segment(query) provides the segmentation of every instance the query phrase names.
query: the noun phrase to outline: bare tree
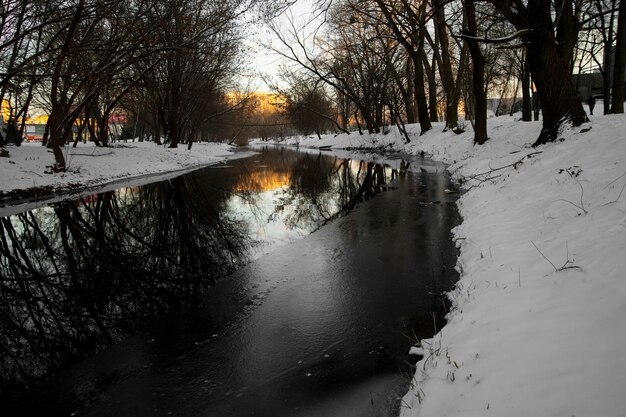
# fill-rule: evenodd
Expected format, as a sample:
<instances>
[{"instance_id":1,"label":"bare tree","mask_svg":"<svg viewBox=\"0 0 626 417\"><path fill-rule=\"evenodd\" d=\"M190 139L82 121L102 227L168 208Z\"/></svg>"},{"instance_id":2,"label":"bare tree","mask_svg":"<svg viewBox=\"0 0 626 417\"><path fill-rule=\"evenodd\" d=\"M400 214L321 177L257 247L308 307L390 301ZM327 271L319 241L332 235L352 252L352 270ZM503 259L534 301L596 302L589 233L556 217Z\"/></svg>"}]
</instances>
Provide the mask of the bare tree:
<instances>
[{"instance_id":1,"label":"bare tree","mask_svg":"<svg viewBox=\"0 0 626 417\"><path fill-rule=\"evenodd\" d=\"M585 8L581 11L581 30L583 38L578 47L581 52L579 58L581 66L586 62L592 63L602 76L603 109L605 114L609 113L611 101L611 84L612 72L614 68L614 49L617 14L617 0L595 0L584 3Z\"/></svg>"},{"instance_id":2,"label":"bare tree","mask_svg":"<svg viewBox=\"0 0 626 417\"><path fill-rule=\"evenodd\" d=\"M64 6L60 4L57 13L60 24L53 26L47 35L56 39L55 48L49 51L54 57L50 67L51 74L49 88L50 113L46 129L47 135L44 139L44 143L53 150L55 160L54 171L66 171L66 162L61 148L70 138L74 122L82 110L82 106L76 105L85 87L88 80L80 76L76 70L80 65L81 53L89 42L94 29L102 19L96 12L94 5L88 4L86 0L77 0L76 4Z\"/></svg>"},{"instance_id":3,"label":"bare tree","mask_svg":"<svg viewBox=\"0 0 626 417\"><path fill-rule=\"evenodd\" d=\"M543 130L534 145L539 145L557 139L560 127L566 122L578 126L588 120L571 82L574 52L580 27L578 2L562 0L530 0L526 2L519 1L488 0L516 30L509 39L521 38L527 49L529 67L541 102L550 104L543 106Z\"/></svg>"},{"instance_id":4,"label":"bare tree","mask_svg":"<svg viewBox=\"0 0 626 417\"><path fill-rule=\"evenodd\" d=\"M50 22L49 13L54 8L47 3L31 2L24 0L11 0L3 2L3 6L0 10L0 101L5 101L9 103L10 109L8 124L8 139L16 143L20 141L23 133L25 120L34 97L33 93L45 74L41 66L46 64L45 52L49 50L50 44L45 41L42 36ZM7 139L0 136L0 145Z\"/></svg>"},{"instance_id":5,"label":"bare tree","mask_svg":"<svg viewBox=\"0 0 626 417\"><path fill-rule=\"evenodd\" d=\"M273 86L285 103L278 104L284 109L289 120L293 123L293 127L305 135L315 133L320 139L322 133L326 132L334 127L346 131L338 125L337 120L333 116L332 102L321 81L310 74L300 74L284 69L281 73L281 78L286 87Z\"/></svg>"},{"instance_id":6,"label":"bare tree","mask_svg":"<svg viewBox=\"0 0 626 417\"><path fill-rule=\"evenodd\" d=\"M155 115L142 120L152 119L154 137L158 140L162 131L173 148L182 140L191 146L199 128L207 122L210 107L220 100L239 66L241 32L236 20L254 4L256 0L178 0L173 2L160 0L80 0L40 2L21 0L7 0L0 13L0 99L10 97L13 109L12 119L24 123L30 104L35 101L49 114L43 143L52 149L55 159L53 172L67 169L62 147L74 137L76 126L88 134L97 145L107 146L109 118L131 92L138 99L134 100L136 115Z\"/></svg>"},{"instance_id":7,"label":"bare tree","mask_svg":"<svg viewBox=\"0 0 626 417\"><path fill-rule=\"evenodd\" d=\"M479 42L476 37L477 33L477 24L475 0L467 0L465 3L465 11L467 24L467 28L463 30L464 38L468 45L469 51L472 58L472 87L474 102L474 143L481 145L485 143L488 139L487 130L487 98L485 82L485 58Z\"/></svg>"},{"instance_id":8,"label":"bare tree","mask_svg":"<svg viewBox=\"0 0 626 417\"><path fill-rule=\"evenodd\" d=\"M163 52L151 71L146 72L144 86L148 91L146 97L149 101L158 129L157 135L164 134L166 143L174 149L180 142L193 143L193 137L189 134L201 123L201 119L207 108L231 77L238 53L239 33L235 20L246 10L238 0L200 1L179 0L175 1L162 1L158 0L149 19L158 27L155 42L163 47Z\"/></svg>"},{"instance_id":9,"label":"bare tree","mask_svg":"<svg viewBox=\"0 0 626 417\"><path fill-rule=\"evenodd\" d=\"M380 48L380 43L375 42L377 38L376 24L363 14L355 14L348 3L337 3L329 14L329 18L320 23L314 20L303 24L297 22L293 15L287 14L281 23L271 21L270 26L281 46L272 48L275 52L313 75L350 101L354 106L354 120L360 131L362 121L370 133L379 133L382 122L382 108L384 104L384 94L392 76L388 70L384 53L379 53L372 48ZM330 27L326 39L318 34L321 23L328 23Z\"/></svg>"},{"instance_id":10,"label":"bare tree","mask_svg":"<svg viewBox=\"0 0 626 417\"><path fill-rule=\"evenodd\" d=\"M613 75L613 93L611 107L611 113L624 113L624 75L626 71L626 1L620 1L618 19L618 23L616 39L616 49Z\"/></svg>"},{"instance_id":11,"label":"bare tree","mask_svg":"<svg viewBox=\"0 0 626 417\"><path fill-rule=\"evenodd\" d=\"M384 0L376 0L376 4L380 10L395 39L403 46L409 58L412 68L409 86L405 94L410 97L415 97L418 117L422 134L432 128L427 102L425 88L425 70L424 66L426 26L429 19L427 12L427 2L423 1L416 3L405 0L388 1Z\"/></svg>"},{"instance_id":12,"label":"bare tree","mask_svg":"<svg viewBox=\"0 0 626 417\"><path fill-rule=\"evenodd\" d=\"M442 84L446 97L446 129L454 130L458 125L459 80L455 79L455 75L453 69L453 59L451 46L448 31L448 27L446 13L447 0L432 0L432 4L434 17L436 42L440 47L434 49L441 76ZM461 68L457 68L457 75L463 72ZM461 64L465 61L462 57L459 62Z\"/></svg>"}]
</instances>

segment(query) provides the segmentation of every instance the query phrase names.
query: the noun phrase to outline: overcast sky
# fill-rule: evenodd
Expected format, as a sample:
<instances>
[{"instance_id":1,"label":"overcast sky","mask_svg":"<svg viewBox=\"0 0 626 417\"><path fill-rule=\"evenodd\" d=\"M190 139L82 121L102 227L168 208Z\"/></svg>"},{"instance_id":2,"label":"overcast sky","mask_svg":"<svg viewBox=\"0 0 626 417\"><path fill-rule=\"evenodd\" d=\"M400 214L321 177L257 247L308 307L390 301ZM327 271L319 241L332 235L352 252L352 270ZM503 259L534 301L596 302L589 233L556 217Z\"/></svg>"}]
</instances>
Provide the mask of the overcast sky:
<instances>
[{"instance_id":1,"label":"overcast sky","mask_svg":"<svg viewBox=\"0 0 626 417\"><path fill-rule=\"evenodd\" d=\"M269 49L266 45L271 45L278 46L278 40L271 30L264 24L260 22L248 28L247 44L250 50L249 62L251 71L246 74L246 78L252 80L251 88L258 91L269 91L269 87L263 81L262 76L268 76L276 79L278 71L280 65L286 63L285 59ZM278 18L278 22L284 21L293 17L294 21L308 21L313 14L315 0L297 0L297 2L287 10L285 15Z\"/></svg>"}]
</instances>

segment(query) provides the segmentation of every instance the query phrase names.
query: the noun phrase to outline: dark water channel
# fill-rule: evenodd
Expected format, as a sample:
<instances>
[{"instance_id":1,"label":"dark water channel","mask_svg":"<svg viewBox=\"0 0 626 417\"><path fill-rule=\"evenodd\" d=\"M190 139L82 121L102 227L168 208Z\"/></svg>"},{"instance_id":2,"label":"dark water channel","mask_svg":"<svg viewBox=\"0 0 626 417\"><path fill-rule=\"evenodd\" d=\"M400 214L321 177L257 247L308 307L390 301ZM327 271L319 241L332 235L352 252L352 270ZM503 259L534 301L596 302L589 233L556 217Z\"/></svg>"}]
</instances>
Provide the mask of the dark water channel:
<instances>
[{"instance_id":1,"label":"dark water channel","mask_svg":"<svg viewBox=\"0 0 626 417\"><path fill-rule=\"evenodd\" d=\"M0 408L2 415L93 416L396 416L411 371L408 362L409 336L430 337L446 309L440 295L454 283L456 253L449 233L459 220L449 182L442 166L416 157L410 161L408 173L401 172L399 156L371 163L358 156L305 153L282 149L264 149L254 156L141 187L127 187L0 218L0 365L1 375Z\"/></svg>"}]
</instances>

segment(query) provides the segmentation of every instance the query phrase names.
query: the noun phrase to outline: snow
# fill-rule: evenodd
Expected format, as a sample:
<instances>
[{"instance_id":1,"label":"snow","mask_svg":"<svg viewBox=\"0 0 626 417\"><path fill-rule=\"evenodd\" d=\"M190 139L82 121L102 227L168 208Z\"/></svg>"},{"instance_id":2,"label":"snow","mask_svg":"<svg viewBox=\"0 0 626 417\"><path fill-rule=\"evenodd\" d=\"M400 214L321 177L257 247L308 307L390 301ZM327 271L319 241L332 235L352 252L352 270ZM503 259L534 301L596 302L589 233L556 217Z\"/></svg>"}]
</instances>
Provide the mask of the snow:
<instances>
[{"instance_id":1,"label":"snow","mask_svg":"<svg viewBox=\"0 0 626 417\"><path fill-rule=\"evenodd\" d=\"M471 131L460 135L442 131L442 124L420 137L412 125L413 139L407 146L395 130L386 135L361 136L354 134L289 140L302 146L358 147L362 139L366 147L403 150L412 153L424 152L433 158L450 164L449 169L465 190L458 203L464 221L452 232L460 252L457 266L461 279L449 295L453 304L446 326L431 339L423 341L409 353L423 355L416 368L410 390L402 400L401 417L502 415L511 416L623 416L626 402L623 396L626 379L626 149L626 117L622 115L591 116L592 123L580 127L565 129L561 135L564 140L534 149L530 147L542 129L540 122L522 123L507 117L489 119L489 141L483 146L473 146Z\"/></svg>"},{"instance_id":2,"label":"snow","mask_svg":"<svg viewBox=\"0 0 626 417\"><path fill-rule=\"evenodd\" d=\"M401 417L502 415L509 416L623 416L626 400L623 395L626 384L626 140L626 117L622 115L595 116L588 125L563 130L563 140L534 149L530 147L540 132L541 122L522 123L506 116L488 119L490 140L483 146L473 146L471 129L459 135L443 131L440 123L421 137L417 126L409 126L413 141L405 145L402 137L394 128L387 135L328 135L321 138L289 138L286 143L303 147L370 148L426 154L449 165L449 170L465 191L458 202L463 221L452 233L460 252L457 264L461 279L449 295L453 305L446 326L431 339L421 341L411 352L424 356L418 361L410 390L402 400ZM46 185L61 187L68 183L97 184L154 173L184 170L230 157L232 149L220 144L195 144L190 153L184 148L172 150L145 143L130 143L109 149L80 146L69 160L70 173L43 175L43 167L53 162L46 149L27 145L9 148L11 158L0 158L0 191Z\"/></svg>"},{"instance_id":3,"label":"snow","mask_svg":"<svg viewBox=\"0 0 626 417\"><path fill-rule=\"evenodd\" d=\"M223 161L234 156L235 147L218 143L195 143L189 151L185 144L173 149L157 145L152 142L135 142L117 142L106 148L100 148L93 145L80 143L75 149L69 146L64 149L68 170L64 173L46 174L47 168L55 162L50 150L37 143L24 143L20 146L7 146L10 157L0 157L0 199L9 192L45 187L58 192L84 191L88 188L108 185L114 188L121 180L126 185L137 185ZM31 206L7 207L0 209L0 215L7 215L37 206Z\"/></svg>"},{"instance_id":4,"label":"snow","mask_svg":"<svg viewBox=\"0 0 626 417\"><path fill-rule=\"evenodd\" d=\"M454 307L446 327L430 341L432 356L418 363L412 391L405 396L401 416L475 416L493 413L510 416L540 415L545 416L624 415L623 388L626 384L626 283L623 278L626 267L626 195L620 195L626 181L626 118L622 115L594 117L592 125L563 131L563 141L533 150L527 147L538 134L539 124L501 123L491 120L491 140L483 147L465 147L457 140L450 144L427 137L423 146L438 156L446 146L446 158L458 161L449 166L456 178L465 178L519 161L523 156L536 151L542 152L516 166L497 172L502 176L486 182L469 181L465 184L472 189L461 197L459 204L464 223L453 231L461 253L457 264L462 277L451 297Z\"/></svg>"}]
</instances>

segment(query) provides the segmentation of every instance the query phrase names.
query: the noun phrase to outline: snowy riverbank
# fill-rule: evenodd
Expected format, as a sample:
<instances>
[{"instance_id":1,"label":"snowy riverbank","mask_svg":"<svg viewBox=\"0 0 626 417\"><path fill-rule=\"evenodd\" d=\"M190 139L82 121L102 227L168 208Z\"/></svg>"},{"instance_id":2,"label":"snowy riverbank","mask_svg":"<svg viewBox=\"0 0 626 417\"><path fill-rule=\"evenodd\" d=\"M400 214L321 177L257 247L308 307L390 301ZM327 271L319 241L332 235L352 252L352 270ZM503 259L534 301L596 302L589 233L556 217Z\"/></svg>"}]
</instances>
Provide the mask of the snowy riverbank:
<instances>
[{"instance_id":1,"label":"snowy riverbank","mask_svg":"<svg viewBox=\"0 0 626 417\"><path fill-rule=\"evenodd\" d=\"M65 148L68 169L66 173L46 174L47 167L53 164L54 160L50 150L37 143L25 143L18 147L8 145L9 157L0 157L0 201L13 201L34 196L49 197L56 193L65 193L92 187L105 186L122 180L126 183L132 178L137 183L155 181L154 177L191 170L203 166L220 162L234 154L234 147L216 143L195 143L190 151L185 145L174 149L156 145L152 142L121 142L113 144L107 148L99 148L91 144L80 144L75 148L69 146Z\"/></svg>"},{"instance_id":2,"label":"snowy riverbank","mask_svg":"<svg viewBox=\"0 0 626 417\"><path fill-rule=\"evenodd\" d=\"M450 164L449 169L468 191L458 201L464 222L452 232L461 251L458 263L461 279L450 296L453 302L448 324L432 339L422 341L421 352L425 355L417 364L411 390L403 399L401 416L436 416L623 416L626 399L622 396L626 382L626 227L626 117L622 115L593 116L591 124L563 132L564 141L534 149L529 146L538 136L541 124L514 122L508 118L489 119L490 141L484 146L472 146L472 134L441 133L441 125L403 147L400 135L394 132L368 139L368 147L403 149L414 154L421 151ZM289 140L303 146L358 147L363 137L354 134Z\"/></svg>"},{"instance_id":3,"label":"snowy riverbank","mask_svg":"<svg viewBox=\"0 0 626 417\"><path fill-rule=\"evenodd\" d=\"M524 147L537 136L539 126L498 125L492 119L491 140L486 146L463 149L460 145L436 143L430 137L423 146L437 158L444 153L458 161L449 167L457 178L465 178L470 189L459 202L464 222L453 232L461 250L458 266L462 273L460 281L452 295L454 308L443 331L424 344L426 356L417 366L413 389L404 399L403 416L472 416L496 414L510 416L621 416L624 412L623 388L626 384L626 274L626 192L622 193L626 182L626 117L620 116L595 116L589 132L581 133L589 125L563 133L566 141L534 149Z\"/></svg>"}]
</instances>

